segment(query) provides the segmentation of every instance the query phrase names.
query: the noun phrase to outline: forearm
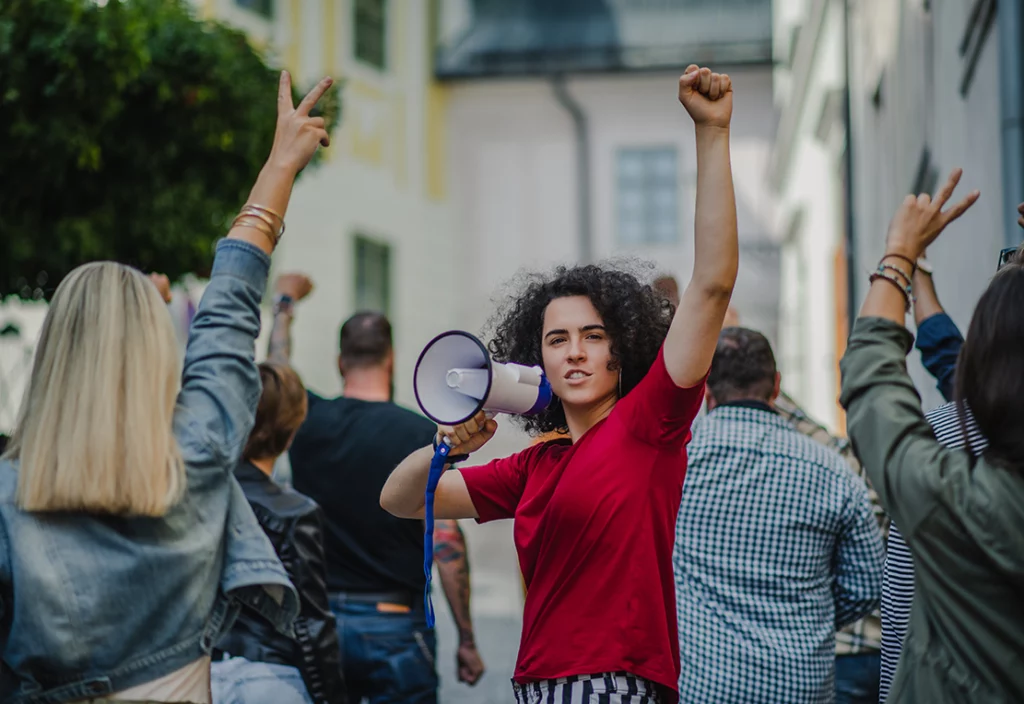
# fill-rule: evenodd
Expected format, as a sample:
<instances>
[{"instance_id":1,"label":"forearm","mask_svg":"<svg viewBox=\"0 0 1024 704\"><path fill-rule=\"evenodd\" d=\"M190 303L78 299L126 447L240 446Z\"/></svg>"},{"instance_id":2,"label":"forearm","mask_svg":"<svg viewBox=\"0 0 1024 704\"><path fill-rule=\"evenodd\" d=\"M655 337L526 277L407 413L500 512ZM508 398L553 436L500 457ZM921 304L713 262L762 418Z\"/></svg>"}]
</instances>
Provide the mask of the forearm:
<instances>
[{"instance_id":1,"label":"forearm","mask_svg":"<svg viewBox=\"0 0 1024 704\"><path fill-rule=\"evenodd\" d=\"M291 348L291 328L293 316L290 312L283 310L275 310L268 348L267 359L271 362L290 364Z\"/></svg>"},{"instance_id":2,"label":"forearm","mask_svg":"<svg viewBox=\"0 0 1024 704\"><path fill-rule=\"evenodd\" d=\"M434 449L428 446L414 452L401 462L389 476L382 490L380 501L382 508L398 518L417 518L422 516L425 504L425 495L431 462L434 455Z\"/></svg>"},{"instance_id":3,"label":"forearm","mask_svg":"<svg viewBox=\"0 0 1024 704\"><path fill-rule=\"evenodd\" d=\"M906 297L893 283L877 278L871 285L858 317L863 318L877 317L889 320L902 326L906 325Z\"/></svg>"},{"instance_id":4,"label":"forearm","mask_svg":"<svg viewBox=\"0 0 1024 704\"><path fill-rule=\"evenodd\" d=\"M296 174L292 169L268 161L261 170L256 182L251 190L247 203L260 205L270 209L284 217L287 209ZM265 233L255 227L247 227L235 225L228 234L229 238L243 240L260 248L268 254L272 253L274 244ZM250 221L258 227L257 218L249 217L242 222Z\"/></svg>"},{"instance_id":5,"label":"forearm","mask_svg":"<svg viewBox=\"0 0 1024 704\"><path fill-rule=\"evenodd\" d=\"M916 300L913 305L915 324L919 325L928 318L944 312L936 293L932 276L917 269L913 276L913 289Z\"/></svg>"},{"instance_id":6,"label":"forearm","mask_svg":"<svg viewBox=\"0 0 1024 704\"><path fill-rule=\"evenodd\" d=\"M475 643L470 609L470 586L468 556L463 532L455 520L443 520L436 523L434 536L435 546L435 555L442 585L459 633L460 643Z\"/></svg>"},{"instance_id":7,"label":"forearm","mask_svg":"<svg viewBox=\"0 0 1024 704\"><path fill-rule=\"evenodd\" d=\"M697 179L694 236L694 266L690 286L697 286L709 293L730 295L735 284L738 268L738 231L735 196L731 167L729 129L716 127L697 127L696 134Z\"/></svg>"},{"instance_id":8,"label":"forearm","mask_svg":"<svg viewBox=\"0 0 1024 704\"><path fill-rule=\"evenodd\" d=\"M695 254L693 275L682 296L664 345L666 367L672 379L679 387L688 388L700 382L710 367L716 345L729 304L736 279L738 266L738 241L736 211L729 152L729 134L727 129L705 127L697 129L697 147L698 177L695 222Z\"/></svg>"}]
</instances>

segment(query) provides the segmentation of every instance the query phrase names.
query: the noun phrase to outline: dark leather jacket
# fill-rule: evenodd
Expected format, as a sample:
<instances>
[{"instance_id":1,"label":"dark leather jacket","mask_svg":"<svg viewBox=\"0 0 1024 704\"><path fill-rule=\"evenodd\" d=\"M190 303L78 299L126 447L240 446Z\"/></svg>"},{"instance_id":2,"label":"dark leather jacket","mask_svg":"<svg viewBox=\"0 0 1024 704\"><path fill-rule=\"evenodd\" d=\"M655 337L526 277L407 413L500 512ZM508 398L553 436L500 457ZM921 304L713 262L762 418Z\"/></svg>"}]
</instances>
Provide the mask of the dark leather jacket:
<instances>
[{"instance_id":1,"label":"dark leather jacket","mask_svg":"<svg viewBox=\"0 0 1024 704\"><path fill-rule=\"evenodd\" d=\"M341 657L334 617L329 608L326 588L321 509L313 500L291 489L278 485L254 465L244 461L236 467L235 474L260 524L267 535L299 594L301 610L294 624L296 638L292 640L278 633L257 613L244 609L228 634L218 644L215 659L226 654L256 662L274 663L296 667L300 671L308 692L316 704L342 704L348 701L341 669Z\"/></svg>"}]
</instances>

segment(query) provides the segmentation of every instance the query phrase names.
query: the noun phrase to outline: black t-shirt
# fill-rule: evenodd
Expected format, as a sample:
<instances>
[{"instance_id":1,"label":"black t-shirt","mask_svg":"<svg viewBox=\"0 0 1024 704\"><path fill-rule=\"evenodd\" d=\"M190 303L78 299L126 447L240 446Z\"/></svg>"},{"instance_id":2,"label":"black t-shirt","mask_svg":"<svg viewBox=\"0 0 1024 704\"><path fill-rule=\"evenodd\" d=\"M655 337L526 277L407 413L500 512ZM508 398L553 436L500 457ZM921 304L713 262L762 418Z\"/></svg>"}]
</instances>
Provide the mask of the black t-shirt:
<instances>
[{"instance_id":1,"label":"black t-shirt","mask_svg":"<svg viewBox=\"0 0 1024 704\"><path fill-rule=\"evenodd\" d=\"M423 556L423 521L395 518L380 507L381 490L393 469L412 452L431 444L437 427L422 416L391 402L373 402L341 397L329 400L308 392L309 408L307 418L297 433L289 452L294 488L316 501L323 510L326 520L324 533L328 590L333 591L375 591L408 590L418 594L424 589Z\"/></svg>"}]
</instances>

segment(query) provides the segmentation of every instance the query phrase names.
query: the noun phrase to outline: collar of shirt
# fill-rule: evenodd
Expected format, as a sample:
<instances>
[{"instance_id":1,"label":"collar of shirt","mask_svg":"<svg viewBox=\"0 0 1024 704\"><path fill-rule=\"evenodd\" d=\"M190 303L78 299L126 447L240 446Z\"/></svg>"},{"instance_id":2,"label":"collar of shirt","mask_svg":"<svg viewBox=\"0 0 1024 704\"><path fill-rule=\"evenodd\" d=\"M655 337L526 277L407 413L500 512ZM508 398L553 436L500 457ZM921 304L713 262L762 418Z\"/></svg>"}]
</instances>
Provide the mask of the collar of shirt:
<instances>
[{"instance_id":1,"label":"collar of shirt","mask_svg":"<svg viewBox=\"0 0 1024 704\"><path fill-rule=\"evenodd\" d=\"M770 404L763 401L751 399L736 400L723 403L716 405L715 410L724 407L734 407L765 411L773 414L777 414L776 409Z\"/></svg>"}]
</instances>

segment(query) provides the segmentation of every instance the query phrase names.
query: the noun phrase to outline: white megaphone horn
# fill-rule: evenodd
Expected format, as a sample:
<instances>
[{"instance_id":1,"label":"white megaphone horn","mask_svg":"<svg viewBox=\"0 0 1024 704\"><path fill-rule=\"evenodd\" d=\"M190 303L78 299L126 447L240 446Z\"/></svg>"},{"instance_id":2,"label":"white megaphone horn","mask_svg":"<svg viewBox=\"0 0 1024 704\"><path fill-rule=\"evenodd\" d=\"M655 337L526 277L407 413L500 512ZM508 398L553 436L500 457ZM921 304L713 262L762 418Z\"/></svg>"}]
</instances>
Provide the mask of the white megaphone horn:
<instances>
[{"instance_id":1,"label":"white megaphone horn","mask_svg":"<svg viewBox=\"0 0 1024 704\"><path fill-rule=\"evenodd\" d=\"M482 410L492 413L535 414L545 410L552 399L551 387L541 368L492 361L483 343L470 333L454 330L440 334L429 342L420 355L414 373L414 389L418 404L427 417L442 425L455 425L465 422Z\"/></svg>"}]
</instances>

